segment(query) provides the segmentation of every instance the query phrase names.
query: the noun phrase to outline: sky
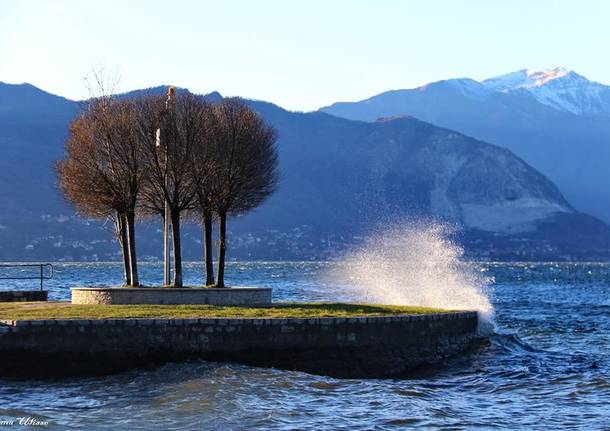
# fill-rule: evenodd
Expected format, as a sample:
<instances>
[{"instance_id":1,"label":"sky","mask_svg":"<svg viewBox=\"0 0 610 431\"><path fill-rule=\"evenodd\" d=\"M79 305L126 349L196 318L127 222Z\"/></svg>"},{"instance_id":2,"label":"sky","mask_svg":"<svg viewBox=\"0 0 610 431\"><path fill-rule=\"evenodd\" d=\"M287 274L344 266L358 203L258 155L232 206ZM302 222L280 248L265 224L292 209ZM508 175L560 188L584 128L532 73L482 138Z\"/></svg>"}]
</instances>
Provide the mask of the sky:
<instances>
[{"instance_id":1,"label":"sky","mask_svg":"<svg viewBox=\"0 0 610 431\"><path fill-rule=\"evenodd\" d=\"M350 0L153 1L0 0L0 81L11 83L27 82L52 93L80 100L90 95L84 78L101 69L119 92L165 84L173 84L200 93L218 91L227 96L238 96L269 101L291 110L310 111L334 102L360 100L390 89L412 88L441 79L467 77L479 80L524 68L541 69L561 66L574 70L590 79L610 85L610 1L580 0L495 1L463 0Z\"/></svg>"}]
</instances>

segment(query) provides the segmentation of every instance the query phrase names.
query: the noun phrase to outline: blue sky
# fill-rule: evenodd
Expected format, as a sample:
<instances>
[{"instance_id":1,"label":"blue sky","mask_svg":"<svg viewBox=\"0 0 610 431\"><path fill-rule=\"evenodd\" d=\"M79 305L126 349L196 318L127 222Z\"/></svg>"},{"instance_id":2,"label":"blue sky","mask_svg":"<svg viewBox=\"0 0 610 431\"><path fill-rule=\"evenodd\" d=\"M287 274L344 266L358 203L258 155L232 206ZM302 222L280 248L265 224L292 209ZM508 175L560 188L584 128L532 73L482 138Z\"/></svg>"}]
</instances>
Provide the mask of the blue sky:
<instances>
[{"instance_id":1,"label":"blue sky","mask_svg":"<svg viewBox=\"0 0 610 431\"><path fill-rule=\"evenodd\" d=\"M308 0L192 1L106 1L0 0L0 81L15 83L29 82L51 92L72 98L82 98L88 95L83 79L93 68L104 66L108 74L119 76L117 91L170 83L199 92L219 91L224 94L267 100L293 110L312 110L339 100L358 100L389 89L410 88L432 81L454 77L481 79L524 68L568 67L593 80L610 84L610 1L544 1L477 1Z\"/></svg>"}]
</instances>

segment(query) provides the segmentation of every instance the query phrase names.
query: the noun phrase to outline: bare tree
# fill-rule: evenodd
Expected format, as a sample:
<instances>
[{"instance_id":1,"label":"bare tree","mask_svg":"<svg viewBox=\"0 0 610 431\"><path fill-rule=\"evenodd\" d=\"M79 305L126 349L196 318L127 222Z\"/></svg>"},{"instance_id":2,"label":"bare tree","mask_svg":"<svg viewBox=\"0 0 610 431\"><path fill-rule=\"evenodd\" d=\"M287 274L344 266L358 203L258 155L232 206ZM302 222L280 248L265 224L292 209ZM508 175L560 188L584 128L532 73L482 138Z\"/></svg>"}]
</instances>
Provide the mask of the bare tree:
<instances>
[{"instance_id":1,"label":"bare tree","mask_svg":"<svg viewBox=\"0 0 610 431\"><path fill-rule=\"evenodd\" d=\"M240 99L232 98L222 101L214 107L215 119L213 137L215 150L214 193L214 204L218 217L219 226L217 287L225 287L224 279L227 244L226 225L228 216L235 216L259 206L275 189L278 181L278 155L276 145L276 131L266 124L259 115Z\"/></svg>"},{"instance_id":2,"label":"bare tree","mask_svg":"<svg viewBox=\"0 0 610 431\"><path fill-rule=\"evenodd\" d=\"M182 213L193 209L196 197L196 192L190 170L193 146L199 138L199 129L201 110L200 98L186 92L175 95L172 86L167 98L155 96L145 97L136 101L139 114L136 129L143 144L143 157L148 169L148 181L142 192L143 204L149 211L164 216L165 201L167 200L172 228L172 236L174 256L174 272L173 287L183 287L180 228ZM156 129L160 130L160 140L161 146L157 147Z\"/></svg>"},{"instance_id":3,"label":"bare tree","mask_svg":"<svg viewBox=\"0 0 610 431\"><path fill-rule=\"evenodd\" d=\"M64 160L57 162L56 167L60 186L68 200L74 204L78 211L88 216L101 218L110 217L114 220L118 239L122 249L125 271L125 284L133 286L139 286L135 240L135 216L138 197L146 172L140 160L139 142L133 132L133 127L136 117L135 107L131 101L114 99L110 97L103 97L90 100L85 111L71 123L69 139L66 143L66 155Z\"/></svg>"},{"instance_id":4,"label":"bare tree","mask_svg":"<svg viewBox=\"0 0 610 431\"><path fill-rule=\"evenodd\" d=\"M197 126L197 136L192 151L191 164L189 168L192 176L196 194L196 208L194 212L195 219L204 226L203 236L205 271L205 284L209 286L214 284L214 277L212 241L216 191L214 187L218 184L214 181L217 171L217 157L218 151L214 134L217 129L217 121L213 107L200 99L201 106Z\"/></svg>"}]
</instances>

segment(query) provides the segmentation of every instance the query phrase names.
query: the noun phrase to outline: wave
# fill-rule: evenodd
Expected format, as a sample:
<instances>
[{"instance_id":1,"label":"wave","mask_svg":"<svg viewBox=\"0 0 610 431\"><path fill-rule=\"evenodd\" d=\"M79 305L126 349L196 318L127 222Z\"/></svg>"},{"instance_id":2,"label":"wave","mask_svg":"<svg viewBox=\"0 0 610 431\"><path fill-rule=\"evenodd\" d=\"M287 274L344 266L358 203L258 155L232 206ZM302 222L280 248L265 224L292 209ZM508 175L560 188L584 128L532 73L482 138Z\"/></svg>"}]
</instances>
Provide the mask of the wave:
<instances>
[{"instance_id":1,"label":"wave","mask_svg":"<svg viewBox=\"0 0 610 431\"><path fill-rule=\"evenodd\" d=\"M493 279L486 276L474 263L465 261L463 257L464 251L460 246L450 239L451 228L441 223L404 222L384 226L365 239L363 245L347 253L330 271L329 276L336 284L351 292L356 299L372 303L422 306L446 309L474 310L479 313L479 331L485 334L493 333L493 308L490 298L490 289Z\"/></svg>"}]
</instances>

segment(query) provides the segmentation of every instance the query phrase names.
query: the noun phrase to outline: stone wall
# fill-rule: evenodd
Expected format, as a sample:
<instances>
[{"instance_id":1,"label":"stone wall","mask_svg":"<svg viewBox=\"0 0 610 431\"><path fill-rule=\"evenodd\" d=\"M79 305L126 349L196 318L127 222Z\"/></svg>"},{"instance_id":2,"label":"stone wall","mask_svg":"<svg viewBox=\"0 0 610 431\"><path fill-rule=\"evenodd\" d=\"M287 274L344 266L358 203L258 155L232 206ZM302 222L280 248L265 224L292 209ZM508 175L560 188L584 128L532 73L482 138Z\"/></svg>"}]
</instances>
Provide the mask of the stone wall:
<instances>
[{"instance_id":1,"label":"stone wall","mask_svg":"<svg viewBox=\"0 0 610 431\"><path fill-rule=\"evenodd\" d=\"M477 312L454 312L425 315L383 317L276 319L132 319L0 321L0 377L53 377L69 375L100 375L136 367L194 358L200 358L217 361L232 361L253 365L287 369L346 378L390 377L407 375L414 367L434 363L468 349L476 340Z\"/></svg>"},{"instance_id":2,"label":"stone wall","mask_svg":"<svg viewBox=\"0 0 610 431\"><path fill-rule=\"evenodd\" d=\"M48 296L48 292L43 290L21 291L16 290L14 291L0 291L0 302L16 302L47 301Z\"/></svg>"},{"instance_id":3,"label":"stone wall","mask_svg":"<svg viewBox=\"0 0 610 431\"><path fill-rule=\"evenodd\" d=\"M191 304L230 305L271 305L272 295L272 288L248 288L244 287L228 288L122 288L71 288L72 300L73 304Z\"/></svg>"}]
</instances>

